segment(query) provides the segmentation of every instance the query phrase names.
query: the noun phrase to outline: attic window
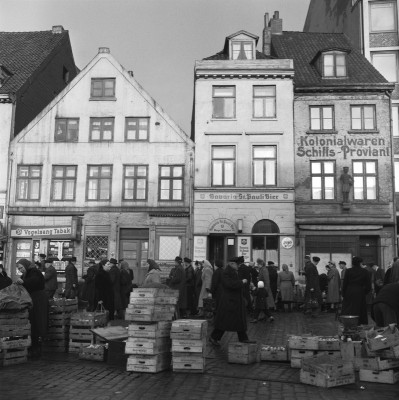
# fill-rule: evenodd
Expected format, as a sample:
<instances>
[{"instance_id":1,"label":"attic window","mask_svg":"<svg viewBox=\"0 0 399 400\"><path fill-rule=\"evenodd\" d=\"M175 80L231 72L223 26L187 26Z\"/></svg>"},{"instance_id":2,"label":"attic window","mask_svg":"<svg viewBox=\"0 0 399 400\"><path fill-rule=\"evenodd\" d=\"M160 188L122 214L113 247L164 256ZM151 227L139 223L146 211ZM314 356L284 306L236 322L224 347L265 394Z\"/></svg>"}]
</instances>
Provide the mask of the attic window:
<instances>
[{"instance_id":1,"label":"attic window","mask_svg":"<svg viewBox=\"0 0 399 400\"><path fill-rule=\"evenodd\" d=\"M322 58L322 71L323 77L328 78L341 78L347 76L346 57L346 53L342 52L334 51L323 53Z\"/></svg>"},{"instance_id":2,"label":"attic window","mask_svg":"<svg viewBox=\"0 0 399 400\"><path fill-rule=\"evenodd\" d=\"M253 58L253 42L247 41L232 41L231 49L231 59L236 60L252 60Z\"/></svg>"}]
</instances>

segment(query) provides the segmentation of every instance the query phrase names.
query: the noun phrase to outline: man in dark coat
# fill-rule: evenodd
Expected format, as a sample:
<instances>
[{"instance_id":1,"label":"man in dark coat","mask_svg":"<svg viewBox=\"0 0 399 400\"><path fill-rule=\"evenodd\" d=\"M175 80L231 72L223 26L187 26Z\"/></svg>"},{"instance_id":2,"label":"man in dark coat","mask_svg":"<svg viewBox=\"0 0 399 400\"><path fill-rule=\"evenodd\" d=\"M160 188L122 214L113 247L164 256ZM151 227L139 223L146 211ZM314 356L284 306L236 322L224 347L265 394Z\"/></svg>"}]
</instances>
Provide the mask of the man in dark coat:
<instances>
[{"instance_id":1,"label":"man in dark coat","mask_svg":"<svg viewBox=\"0 0 399 400\"><path fill-rule=\"evenodd\" d=\"M55 293L58 288L58 285L57 272L55 268L52 263L47 262L46 264L44 276L45 284L45 291L49 299L53 298Z\"/></svg>"},{"instance_id":2,"label":"man in dark coat","mask_svg":"<svg viewBox=\"0 0 399 400\"><path fill-rule=\"evenodd\" d=\"M243 288L246 283L248 283L246 279L240 280L238 276L238 257L233 257L229 262L227 266L222 273L222 293L219 305L216 312L215 323L215 327L209 339L212 344L216 346L220 346L219 340L220 341L225 331L233 331L237 332L238 340L245 343L254 343L249 340L246 332L247 328L245 301L243 295Z\"/></svg>"},{"instance_id":3,"label":"man in dark coat","mask_svg":"<svg viewBox=\"0 0 399 400\"><path fill-rule=\"evenodd\" d=\"M201 262L197 261L195 261L195 268L194 272L195 276L195 308L198 309L199 297L201 292L202 286L202 274L203 266Z\"/></svg>"},{"instance_id":4,"label":"man in dark coat","mask_svg":"<svg viewBox=\"0 0 399 400\"><path fill-rule=\"evenodd\" d=\"M322 302L322 298L320 289L319 276L317 268L317 264L320 262L320 258L316 256L312 258L313 264L310 260L310 258L308 255L305 259L305 275L306 279L305 298L305 314L311 314L312 317L316 317L320 309ZM315 306L314 308L310 307L310 300L317 300L318 305L317 309Z\"/></svg>"},{"instance_id":5,"label":"man in dark coat","mask_svg":"<svg viewBox=\"0 0 399 400\"><path fill-rule=\"evenodd\" d=\"M11 285L12 283L12 282L11 278L9 278L4 268L3 264L0 264L0 290L5 288Z\"/></svg>"},{"instance_id":6,"label":"man in dark coat","mask_svg":"<svg viewBox=\"0 0 399 400\"><path fill-rule=\"evenodd\" d=\"M130 273L131 270L127 261L124 261L120 262L120 282L122 301L123 310L127 310L126 309L130 301L130 294L132 290L133 286L132 280L132 276Z\"/></svg>"},{"instance_id":7,"label":"man in dark coat","mask_svg":"<svg viewBox=\"0 0 399 400\"><path fill-rule=\"evenodd\" d=\"M46 260L46 255L44 254L39 254L39 256L38 267L41 272L45 272L46 268L46 262L49 262L47 261Z\"/></svg>"},{"instance_id":8,"label":"man in dark coat","mask_svg":"<svg viewBox=\"0 0 399 400\"><path fill-rule=\"evenodd\" d=\"M175 259L175 265L170 272L169 277L167 283L170 288L175 290L179 290L179 295L178 306L181 318L186 316L187 301L186 300L186 282L185 271L181 261L183 261L181 257L177 256Z\"/></svg>"},{"instance_id":9,"label":"man in dark coat","mask_svg":"<svg viewBox=\"0 0 399 400\"><path fill-rule=\"evenodd\" d=\"M245 279L248 283L244 284L243 291L243 295L246 302L246 307L248 312L251 313L253 310L252 304L252 300L250 294L250 285L252 277L251 276L251 271L250 267L245 264L244 261L244 257L240 256L242 257L238 257L239 266L238 269L238 276L240 280L241 280Z\"/></svg>"},{"instance_id":10,"label":"man in dark coat","mask_svg":"<svg viewBox=\"0 0 399 400\"><path fill-rule=\"evenodd\" d=\"M65 269L65 298L68 299L74 299L77 297L78 291L78 278L77 269L73 263L76 262L76 257L73 257L65 259L62 260L67 261L67 265Z\"/></svg>"},{"instance_id":11,"label":"man in dark coat","mask_svg":"<svg viewBox=\"0 0 399 400\"><path fill-rule=\"evenodd\" d=\"M108 272L111 280L114 299L114 309L117 313L118 319L123 319L123 310L124 310L121 291L120 272L118 265L117 260L112 257L109 261L110 267Z\"/></svg>"},{"instance_id":12,"label":"man in dark coat","mask_svg":"<svg viewBox=\"0 0 399 400\"><path fill-rule=\"evenodd\" d=\"M385 273L383 269L378 266L379 265L374 264L372 268L373 268L374 272L374 290L376 295L376 297L384 284Z\"/></svg>"},{"instance_id":13,"label":"man in dark coat","mask_svg":"<svg viewBox=\"0 0 399 400\"><path fill-rule=\"evenodd\" d=\"M186 256L184 259L184 263L186 282L186 287L187 309L187 314L196 315L198 312L195 302L195 276L194 269L192 265L192 260Z\"/></svg>"},{"instance_id":14,"label":"man in dark coat","mask_svg":"<svg viewBox=\"0 0 399 400\"><path fill-rule=\"evenodd\" d=\"M215 301L215 309L217 310L219 304L222 291L222 279L223 267L223 263L221 260L217 260L216 259L215 264L216 269L212 276L211 287L211 292L212 296Z\"/></svg>"},{"instance_id":15,"label":"man in dark coat","mask_svg":"<svg viewBox=\"0 0 399 400\"><path fill-rule=\"evenodd\" d=\"M107 260L102 259L98 265L97 273L95 277L96 299L96 303L102 302L103 306L109 313L109 319L113 321L115 312L114 303L114 296L112 284L110 276L107 271L110 269L110 265Z\"/></svg>"},{"instance_id":16,"label":"man in dark coat","mask_svg":"<svg viewBox=\"0 0 399 400\"><path fill-rule=\"evenodd\" d=\"M391 283L382 287L373 303L372 316L378 327L385 327L391 324L399 324L399 283Z\"/></svg>"},{"instance_id":17,"label":"man in dark coat","mask_svg":"<svg viewBox=\"0 0 399 400\"><path fill-rule=\"evenodd\" d=\"M95 278L98 269L98 265L96 265L94 260L89 262L89 266L83 278L85 282L84 284L83 299L88 302L87 311L95 311L97 307L96 298Z\"/></svg>"},{"instance_id":18,"label":"man in dark coat","mask_svg":"<svg viewBox=\"0 0 399 400\"><path fill-rule=\"evenodd\" d=\"M277 302L277 298L276 300L277 294L277 287L278 273L275 265L273 261L268 261L267 264L267 268L269 272L270 286L271 291L273 296L274 301Z\"/></svg>"}]
</instances>

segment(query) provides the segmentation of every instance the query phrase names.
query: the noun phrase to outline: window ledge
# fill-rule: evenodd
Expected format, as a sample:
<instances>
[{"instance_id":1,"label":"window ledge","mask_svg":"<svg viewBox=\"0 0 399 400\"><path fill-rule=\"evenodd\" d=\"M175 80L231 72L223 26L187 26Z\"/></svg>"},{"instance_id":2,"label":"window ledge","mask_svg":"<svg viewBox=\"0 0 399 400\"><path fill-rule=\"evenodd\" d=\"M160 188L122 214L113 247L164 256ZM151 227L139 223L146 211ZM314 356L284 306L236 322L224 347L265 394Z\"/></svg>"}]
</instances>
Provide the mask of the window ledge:
<instances>
[{"instance_id":1,"label":"window ledge","mask_svg":"<svg viewBox=\"0 0 399 400\"><path fill-rule=\"evenodd\" d=\"M306 134L338 134L338 131L334 130L308 130L307 129Z\"/></svg>"},{"instance_id":2,"label":"window ledge","mask_svg":"<svg viewBox=\"0 0 399 400\"><path fill-rule=\"evenodd\" d=\"M235 118L213 118L209 121L213 122L220 121L237 121L237 119Z\"/></svg>"},{"instance_id":3,"label":"window ledge","mask_svg":"<svg viewBox=\"0 0 399 400\"><path fill-rule=\"evenodd\" d=\"M376 130L347 130L348 134L378 134L381 132L378 129Z\"/></svg>"},{"instance_id":4,"label":"window ledge","mask_svg":"<svg viewBox=\"0 0 399 400\"><path fill-rule=\"evenodd\" d=\"M278 120L277 117L272 117L268 118L266 117L258 118L255 117L251 118L251 121L276 121Z\"/></svg>"},{"instance_id":5,"label":"window ledge","mask_svg":"<svg viewBox=\"0 0 399 400\"><path fill-rule=\"evenodd\" d=\"M118 99L115 97L91 97L90 96L89 101L115 101Z\"/></svg>"}]
</instances>

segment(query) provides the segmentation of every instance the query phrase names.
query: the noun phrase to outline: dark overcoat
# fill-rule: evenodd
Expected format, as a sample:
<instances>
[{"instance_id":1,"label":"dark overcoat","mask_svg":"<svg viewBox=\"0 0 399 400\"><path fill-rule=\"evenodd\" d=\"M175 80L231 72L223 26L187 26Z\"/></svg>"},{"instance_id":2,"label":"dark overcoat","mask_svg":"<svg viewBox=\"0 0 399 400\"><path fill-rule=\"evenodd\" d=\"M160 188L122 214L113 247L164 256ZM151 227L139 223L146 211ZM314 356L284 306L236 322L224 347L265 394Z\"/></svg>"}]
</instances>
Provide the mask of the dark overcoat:
<instances>
[{"instance_id":1,"label":"dark overcoat","mask_svg":"<svg viewBox=\"0 0 399 400\"><path fill-rule=\"evenodd\" d=\"M305 266L306 285L305 292L305 304L311 299L311 296L318 301L319 305L323 304L322 303L322 298L320 288L320 284L318 271L316 266L312 262L308 261ZM311 289L313 289L313 295L311 295Z\"/></svg>"},{"instance_id":2,"label":"dark overcoat","mask_svg":"<svg viewBox=\"0 0 399 400\"><path fill-rule=\"evenodd\" d=\"M114 310L114 296L111 279L110 278L109 273L104 270L100 265L98 271L95 277L96 301L102 301L103 305L106 310Z\"/></svg>"},{"instance_id":3,"label":"dark overcoat","mask_svg":"<svg viewBox=\"0 0 399 400\"><path fill-rule=\"evenodd\" d=\"M179 294L178 307L181 309L187 309L186 292L186 280L184 266L180 264L174 267L173 267L170 273L168 282L168 286L172 289L179 290Z\"/></svg>"},{"instance_id":4,"label":"dark overcoat","mask_svg":"<svg viewBox=\"0 0 399 400\"><path fill-rule=\"evenodd\" d=\"M108 272L112 283L112 288L114 296L114 306L115 310L121 310L125 308L123 305L121 289L120 271L118 267L114 264L113 264L111 268Z\"/></svg>"},{"instance_id":5,"label":"dark overcoat","mask_svg":"<svg viewBox=\"0 0 399 400\"><path fill-rule=\"evenodd\" d=\"M130 295L132 288L132 280L131 275L128 270L122 269L120 271L120 287L122 303L122 309L126 309L130 301Z\"/></svg>"},{"instance_id":6,"label":"dark overcoat","mask_svg":"<svg viewBox=\"0 0 399 400\"><path fill-rule=\"evenodd\" d=\"M224 331L228 331L239 332L246 331L247 327L245 303L243 295L243 282L239 279L237 271L230 266L227 266L222 272L221 276L222 280L222 291L215 318L215 328Z\"/></svg>"},{"instance_id":7,"label":"dark overcoat","mask_svg":"<svg viewBox=\"0 0 399 400\"><path fill-rule=\"evenodd\" d=\"M218 267L212 276L211 287L211 292L212 296L215 300L216 309L218 305L219 304L222 291L222 279L223 267Z\"/></svg>"},{"instance_id":8,"label":"dark overcoat","mask_svg":"<svg viewBox=\"0 0 399 400\"><path fill-rule=\"evenodd\" d=\"M264 310L268 308L268 303L267 299L268 295L268 292L266 288L256 288L252 293L255 298L255 309L258 310Z\"/></svg>"},{"instance_id":9,"label":"dark overcoat","mask_svg":"<svg viewBox=\"0 0 399 400\"><path fill-rule=\"evenodd\" d=\"M74 299L78 294L78 276L77 269L73 263L69 262L66 268L65 269L65 298L70 299Z\"/></svg>"},{"instance_id":10,"label":"dark overcoat","mask_svg":"<svg viewBox=\"0 0 399 400\"><path fill-rule=\"evenodd\" d=\"M368 323L366 295L371 291L371 280L369 272L359 266L354 266L351 268L346 270L342 289L343 299L341 315L350 315L359 316L359 324L366 324Z\"/></svg>"},{"instance_id":11,"label":"dark overcoat","mask_svg":"<svg viewBox=\"0 0 399 400\"><path fill-rule=\"evenodd\" d=\"M95 279L98 267L98 265L91 265L87 270L86 274L83 277L84 281L85 281L84 285L83 296L82 295L83 300L84 300L88 301L89 305L89 309L91 309L87 311L93 311L96 307L96 296Z\"/></svg>"}]
</instances>

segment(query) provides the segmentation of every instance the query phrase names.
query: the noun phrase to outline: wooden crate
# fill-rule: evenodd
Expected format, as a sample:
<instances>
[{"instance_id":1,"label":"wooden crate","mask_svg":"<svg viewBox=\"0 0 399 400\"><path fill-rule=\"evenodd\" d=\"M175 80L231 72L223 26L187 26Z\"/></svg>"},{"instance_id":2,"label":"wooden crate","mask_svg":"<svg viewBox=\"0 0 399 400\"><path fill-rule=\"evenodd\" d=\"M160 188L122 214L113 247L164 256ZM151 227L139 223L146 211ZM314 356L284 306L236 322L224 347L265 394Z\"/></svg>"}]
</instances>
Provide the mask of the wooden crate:
<instances>
[{"instance_id":1,"label":"wooden crate","mask_svg":"<svg viewBox=\"0 0 399 400\"><path fill-rule=\"evenodd\" d=\"M309 358L314 356L317 354L316 350L306 350L292 349L290 352L290 357L293 358Z\"/></svg>"},{"instance_id":2,"label":"wooden crate","mask_svg":"<svg viewBox=\"0 0 399 400\"><path fill-rule=\"evenodd\" d=\"M298 368L296 369L302 368L302 360L304 359L300 358L291 358L290 360L290 364L291 368Z\"/></svg>"},{"instance_id":3,"label":"wooden crate","mask_svg":"<svg viewBox=\"0 0 399 400\"><path fill-rule=\"evenodd\" d=\"M78 327L87 326L92 328L104 326L108 323L108 316L106 312L81 312L77 313L73 313L71 316L70 325L73 326L80 326Z\"/></svg>"},{"instance_id":4,"label":"wooden crate","mask_svg":"<svg viewBox=\"0 0 399 400\"><path fill-rule=\"evenodd\" d=\"M69 341L66 339L54 339L50 340L44 340L42 343L42 351L47 353L58 352L56 353L61 353L68 352L68 347Z\"/></svg>"},{"instance_id":5,"label":"wooden crate","mask_svg":"<svg viewBox=\"0 0 399 400\"><path fill-rule=\"evenodd\" d=\"M381 383L390 384L394 384L398 382L399 380L399 371L397 370L378 371L374 371L366 369L360 369L359 372L359 380L362 381Z\"/></svg>"},{"instance_id":6,"label":"wooden crate","mask_svg":"<svg viewBox=\"0 0 399 400\"><path fill-rule=\"evenodd\" d=\"M90 345L91 343L91 341L83 340L69 339L68 346L68 352L71 353L75 353L79 354L81 347Z\"/></svg>"},{"instance_id":7,"label":"wooden crate","mask_svg":"<svg viewBox=\"0 0 399 400\"><path fill-rule=\"evenodd\" d=\"M320 336L319 339L318 350L327 351L340 351L340 340L336 337L326 337Z\"/></svg>"},{"instance_id":8,"label":"wooden crate","mask_svg":"<svg viewBox=\"0 0 399 400\"><path fill-rule=\"evenodd\" d=\"M56 325L56 326L63 325L70 325L71 317L72 313L68 312L61 312L59 313L55 313L49 314L49 326Z\"/></svg>"},{"instance_id":9,"label":"wooden crate","mask_svg":"<svg viewBox=\"0 0 399 400\"><path fill-rule=\"evenodd\" d=\"M25 347L29 347L31 344L31 340L30 336L24 336L22 337L18 337L0 338L0 350L9 349L13 349Z\"/></svg>"},{"instance_id":10,"label":"wooden crate","mask_svg":"<svg viewBox=\"0 0 399 400\"><path fill-rule=\"evenodd\" d=\"M301 370L300 373L300 382L302 383L320 387L327 388L346 385L355 383L355 373L340 376L332 377L328 375L320 373L312 373L307 371Z\"/></svg>"},{"instance_id":11,"label":"wooden crate","mask_svg":"<svg viewBox=\"0 0 399 400\"><path fill-rule=\"evenodd\" d=\"M359 369L378 371L394 369L395 368L399 368L399 360L391 359L381 359L380 357L376 357L374 358L364 358L358 359L359 365Z\"/></svg>"},{"instance_id":12,"label":"wooden crate","mask_svg":"<svg viewBox=\"0 0 399 400\"><path fill-rule=\"evenodd\" d=\"M23 348L5 349L0 351L0 366L6 366L24 363L27 362L27 347L21 347Z\"/></svg>"},{"instance_id":13,"label":"wooden crate","mask_svg":"<svg viewBox=\"0 0 399 400\"><path fill-rule=\"evenodd\" d=\"M317 336L290 336L288 339L288 343L289 349L314 350L318 350L319 348L319 337Z\"/></svg>"},{"instance_id":14,"label":"wooden crate","mask_svg":"<svg viewBox=\"0 0 399 400\"><path fill-rule=\"evenodd\" d=\"M207 331L208 321L204 320L181 319L179 320L173 321L171 329L171 334L170 332L171 339L179 339L200 340L207 336Z\"/></svg>"},{"instance_id":15,"label":"wooden crate","mask_svg":"<svg viewBox=\"0 0 399 400\"><path fill-rule=\"evenodd\" d=\"M75 340L82 340L90 342L94 340L94 337L90 326L73 326L73 324L70 328L69 333L69 338Z\"/></svg>"},{"instance_id":16,"label":"wooden crate","mask_svg":"<svg viewBox=\"0 0 399 400\"><path fill-rule=\"evenodd\" d=\"M334 357L341 357L341 353L340 350L336 351L324 350L318 350L316 354L319 355Z\"/></svg>"},{"instance_id":17,"label":"wooden crate","mask_svg":"<svg viewBox=\"0 0 399 400\"><path fill-rule=\"evenodd\" d=\"M171 342L169 338L160 338L156 339L142 338L135 338L129 337L126 342L125 353L128 354L142 354L153 355L170 351L171 346Z\"/></svg>"},{"instance_id":18,"label":"wooden crate","mask_svg":"<svg viewBox=\"0 0 399 400\"><path fill-rule=\"evenodd\" d=\"M348 375L354 373L354 367L352 361L344 360L339 357L334 357L323 355L316 355L316 356L302 359L302 370L309 372L313 374L323 374L328 375L331 377L335 377Z\"/></svg>"},{"instance_id":19,"label":"wooden crate","mask_svg":"<svg viewBox=\"0 0 399 400\"><path fill-rule=\"evenodd\" d=\"M399 359L399 345L395 345L397 346L390 347L389 349L385 349L377 351L374 352L376 356L384 358Z\"/></svg>"},{"instance_id":20,"label":"wooden crate","mask_svg":"<svg viewBox=\"0 0 399 400\"><path fill-rule=\"evenodd\" d=\"M373 331L368 333L366 339L368 348L373 351L377 350L386 349L399 345L399 332L397 328L391 329L389 326L385 328L377 329Z\"/></svg>"},{"instance_id":21,"label":"wooden crate","mask_svg":"<svg viewBox=\"0 0 399 400\"><path fill-rule=\"evenodd\" d=\"M125 313L125 320L129 321L144 322L171 321L175 314L175 308L173 305L173 312L170 311L166 312L155 311L155 306L148 305L144 306L146 308L141 308L133 307L129 308L130 304Z\"/></svg>"},{"instance_id":22,"label":"wooden crate","mask_svg":"<svg viewBox=\"0 0 399 400\"><path fill-rule=\"evenodd\" d=\"M49 311L52 312L74 312L78 311L78 301L79 300L75 299L55 298L49 300Z\"/></svg>"},{"instance_id":23,"label":"wooden crate","mask_svg":"<svg viewBox=\"0 0 399 400\"><path fill-rule=\"evenodd\" d=\"M248 343L232 342L234 343L229 343L228 348L228 362L230 363L247 364L251 364L257 362L258 354L258 346L256 343L252 344L253 343Z\"/></svg>"},{"instance_id":24,"label":"wooden crate","mask_svg":"<svg viewBox=\"0 0 399 400\"><path fill-rule=\"evenodd\" d=\"M358 358L362 357L362 342L360 341L355 341L345 342L341 341L340 344L340 350L341 356L344 360L348 360L352 361L354 358Z\"/></svg>"},{"instance_id":25,"label":"wooden crate","mask_svg":"<svg viewBox=\"0 0 399 400\"><path fill-rule=\"evenodd\" d=\"M206 338L199 340L177 339L172 339L172 352L198 353L202 354L205 352L206 348Z\"/></svg>"},{"instance_id":26,"label":"wooden crate","mask_svg":"<svg viewBox=\"0 0 399 400\"><path fill-rule=\"evenodd\" d=\"M105 359L105 347L104 345L96 344L91 344L87 346L81 346L79 352L79 358L82 359L94 361L104 361Z\"/></svg>"},{"instance_id":27,"label":"wooden crate","mask_svg":"<svg viewBox=\"0 0 399 400\"><path fill-rule=\"evenodd\" d=\"M130 355L127 361L127 371L155 373L169 369L171 365L171 356L170 352L164 352L154 355Z\"/></svg>"},{"instance_id":28,"label":"wooden crate","mask_svg":"<svg viewBox=\"0 0 399 400\"><path fill-rule=\"evenodd\" d=\"M154 338L169 337L172 323L171 321L158 321L160 322L148 323L140 323L138 322L129 324L128 331L129 336L131 337Z\"/></svg>"},{"instance_id":29,"label":"wooden crate","mask_svg":"<svg viewBox=\"0 0 399 400\"><path fill-rule=\"evenodd\" d=\"M22 336L26 336L31 334L31 326L28 320L25 324L8 324L1 321L0 326L0 339L1 337Z\"/></svg>"},{"instance_id":30,"label":"wooden crate","mask_svg":"<svg viewBox=\"0 0 399 400\"><path fill-rule=\"evenodd\" d=\"M165 297L171 297L178 298L179 295L179 291L177 290L166 288L134 288L130 295L130 300L137 298L146 298Z\"/></svg>"},{"instance_id":31,"label":"wooden crate","mask_svg":"<svg viewBox=\"0 0 399 400\"><path fill-rule=\"evenodd\" d=\"M178 301L178 297L172 296L157 296L153 297L145 296L133 296L133 293L131 293L130 300L130 304L143 305L176 305Z\"/></svg>"},{"instance_id":32,"label":"wooden crate","mask_svg":"<svg viewBox=\"0 0 399 400\"><path fill-rule=\"evenodd\" d=\"M1 311L0 312L0 327L4 325L26 325L29 321L29 315L28 310L19 311L15 312L7 312L3 310Z\"/></svg>"},{"instance_id":33,"label":"wooden crate","mask_svg":"<svg viewBox=\"0 0 399 400\"><path fill-rule=\"evenodd\" d=\"M174 372L188 372L203 373L205 370L205 364L206 362L204 357L190 354L186 355L182 353L173 353L172 363L172 367Z\"/></svg>"},{"instance_id":34,"label":"wooden crate","mask_svg":"<svg viewBox=\"0 0 399 400\"><path fill-rule=\"evenodd\" d=\"M288 361L288 355L287 348L284 346L278 346L263 345L261 346L260 359L262 361Z\"/></svg>"}]
</instances>

